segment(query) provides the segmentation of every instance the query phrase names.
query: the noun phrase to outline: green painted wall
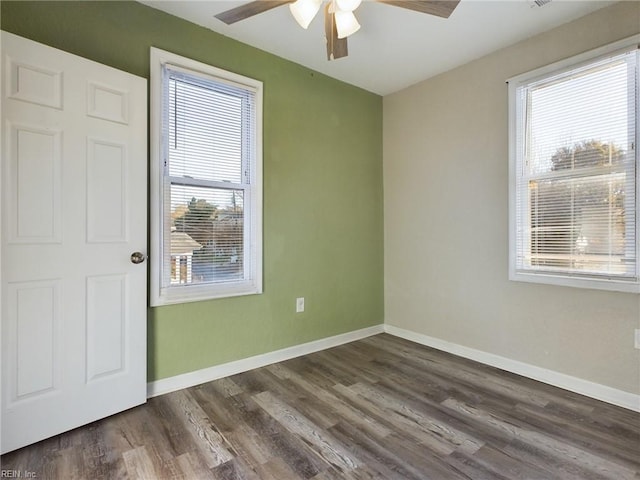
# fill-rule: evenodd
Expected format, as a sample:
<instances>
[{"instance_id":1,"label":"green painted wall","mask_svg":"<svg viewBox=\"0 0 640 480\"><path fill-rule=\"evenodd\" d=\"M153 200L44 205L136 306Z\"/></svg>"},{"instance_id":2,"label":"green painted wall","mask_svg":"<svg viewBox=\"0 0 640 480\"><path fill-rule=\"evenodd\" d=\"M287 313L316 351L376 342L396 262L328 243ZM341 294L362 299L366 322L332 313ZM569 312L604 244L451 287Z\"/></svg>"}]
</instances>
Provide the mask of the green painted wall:
<instances>
[{"instance_id":1,"label":"green painted wall","mask_svg":"<svg viewBox=\"0 0 640 480\"><path fill-rule=\"evenodd\" d=\"M148 376L151 381L382 323L383 308L382 98L177 18L134 2L1 2L2 29L147 78L149 74L149 46L153 46L264 81L264 294L150 309L148 329ZM306 312L295 314L295 297L305 296Z\"/></svg>"}]
</instances>

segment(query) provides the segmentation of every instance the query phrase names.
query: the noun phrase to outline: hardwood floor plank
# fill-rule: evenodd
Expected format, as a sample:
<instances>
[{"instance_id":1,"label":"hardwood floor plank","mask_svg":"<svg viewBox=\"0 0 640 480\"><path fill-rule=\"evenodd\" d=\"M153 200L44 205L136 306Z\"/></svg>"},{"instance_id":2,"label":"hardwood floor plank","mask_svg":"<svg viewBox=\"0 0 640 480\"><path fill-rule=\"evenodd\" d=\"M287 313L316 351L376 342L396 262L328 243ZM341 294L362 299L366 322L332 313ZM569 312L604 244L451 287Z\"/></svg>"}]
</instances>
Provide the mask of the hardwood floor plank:
<instances>
[{"instance_id":1,"label":"hardwood floor plank","mask_svg":"<svg viewBox=\"0 0 640 480\"><path fill-rule=\"evenodd\" d=\"M145 418L145 425L148 435L154 437L154 443L162 454L164 459L176 458L184 454L198 450L199 437L194 437L189 429L185 429L184 418L180 409L175 409L173 403L165 400L161 401L156 398L148 400L148 407ZM201 460L200 456L197 460Z\"/></svg>"},{"instance_id":2,"label":"hardwood floor plank","mask_svg":"<svg viewBox=\"0 0 640 480\"><path fill-rule=\"evenodd\" d=\"M431 437L435 440L441 440L450 445L451 451L449 454L456 450L461 450L472 454L483 446L484 442L469 435L444 422L432 420L427 414L423 414L417 409L412 408L408 403L399 397L395 397L373 386L371 386L361 383L349 387L351 390L373 401L386 411L392 411L405 418L409 419L419 425L421 432Z\"/></svg>"},{"instance_id":3,"label":"hardwood floor plank","mask_svg":"<svg viewBox=\"0 0 640 480\"><path fill-rule=\"evenodd\" d=\"M237 425L242 425L259 443L260 454L271 458L284 458L293 471L302 478L309 478L323 470L327 466L315 455L310 455L306 443L293 435L261 408L245 393L230 397L226 400L214 389L207 385L197 389L194 395L198 397L202 406L213 422L218 425L230 441L236 439L232 433ZM247 448L249 453L255 453L255 449L252 450L250 442L243 442L242 446Z\"/></svg>"},{"instance_id":4,"label":"hardwood floor plank","mask_svg":"<svg viewBox=\"0 0 640 480\"><path fill-rule=\"evenodd\" d=\"M506 453L523 461L535 464L549 472L549 477L554 476L563 480L585 480L606 479L607 477L592 471L584 467L579 463L564 459L532 444L514 440L502 450Z\"/></svg>"},{"instance_id":5,"label":"hardwood floor plank","mask_svg":"<svg viewBox=\"0 0 640 480\"><path fill-rule=\"evenodd\" d=\"M474 407L460 403L451 398L442 403L448 407L482 421L493 428L501 430L522 442L536 445L548 454L555 455L567 461L579 463L587 468L603 475L607 478L622 480L631 480L637 472L631 470L622 465L609 461L589 452L557 440L548 434L526 429Z\"/></svg>"},{"instance_id":6,"label":"hardwood floor plank","mask_svg":"<svg viewBox=\"0 0 640 480\"><path fill-rule=\"evenodd\" d=\"M242 457L238 456L212 469L213 478L224 480L260 480L260 478L255 471L251 468L249 466Z\"/></svg>"},{"instance_id":7,"label":"hardwood floor plank","mask_svg":"<svg viewBox=\"0 0 640 480\"><path fill-rule=\"evenodd\" d=\"M390 438L383 440L362 435L356 430L344 425L337 425L331 428L331 432L346 445L355 452L357 456L363 459L365 465L377 472L382 478L395 479L431 479L438 480L443 478L454 480L466 478L447 465L442 464L438 456L428 454L429 450L412 439L407 439L400 435L394 435Z\"/></svg>"},{"instance_id":8,"label":"hardwood floor plank","mask_svg":"<svg viewBox=\"0 0 640 480\"><path fill-rule=\"evenodd\" d=\"M640 452L637 447L640 442L640 435L634 434L628 431L616 434L606 428L595 429L584 417L567 417L554 414L547 409L535 409L530 406L517 405L514 414L517 418L522 419L537 427L542 427L545 431L553 434L555 438L575 445L580 448L593 448L598 455L621 464L626 464L632 470Z\"/></svg>"},{"instance_id":9,"label":"hardwood floor plank","mask_svg":"<svg viewBox=\"0 0 640 480\"><path fill-rule=\"evenodd\" d=\"M287 463L281 458L273 458L268 461L258 466L257 471L258 475L261 480L280 480L284 479L297 480L301 480L301 477L295 473ZM316 475L312 478L315 478L319 475Z\"/></svg>"},{"instance_id":10,"label":"hardwood floor plank","mask_svg":"<svg viewBox=\"0 0 640 480\"><path fill-rule=\"evenodd\" d=\"M348 472L340 471L332 467L313 477L311 480L383 480L385 478L371 471L367 466L362 466ZM287 477L280 477L280 480L283 478L289 478Z\"/></svg>"},{"instance_id":11,"label":"hardwood floor plank","mask_svg":"<svg viewBox=\"0 0 640 480\"><path fill-rule=\"evenodd\" d=\"M259 406L254 400L250 399L243 402L255 404L255 409L251 409L245 417L247 423L260 437L262 441L271 453L272 457L284 459L294 472L303 478L309 478L326 469L328 465L320 456L316 454L302 438L294 434Z\"/></svg>"},{"instance_id":12,"label":"hardwood floor plank","mask_svg":"<svg viewBox=\"0 0 640 480\"><path fill-rule=\"evenodd\" d=\"M325 352L314 354L311 358L321 369L326 370L328 369L340 375L339 382L345 385L349 385L361 381L374 382L379 379L379 372L372 372L367 368L370 362L358 362L354 359L346 355L337 355L333 352Z\"/></svg>"},{"instance_id":13,"label":"hardwood floor plank","mask_svg":"<svg viewBox=\"0 0 640 480\"><path fill-rule=\"evenodd\" d=\"M453 445L424 431L422 427L414 420L406 417L400 413L385 409L385 407L380 405L365 395L360 394L357 390L341 385L337 385L333 388L339 392L360 408L366 411L380 422L390 428L394 426L402 431L404 435L411 437L414 441L420 443L433 454L444 456L451 454L455 449Z\"/></svg>"},{"instance_id":14,"label":"hardwood floor plank","mask_svg":"<svg viewBox=\"0 0 640 480\"><path fill-rule=\"evenodd\" d=\"M548 398L531 389L524 388L520 385L515 385L503 379L498 375L488 376L471 363L459 361L454 364L444 361L438 354L428 350L415 354L407 349L401 351L389 352L408 362L420 370L438 374L443 377L471 388L477 391L480 387L485 392L489 390L498 396L505 397L524 403L531 403L535 405L544 406L549 402Z\"/></svg>"},{"instance_id":15,"label":"hardwood floor plank","mask_svg":"<svg viewBox=\"0 0 640 480\"><path fill-rule=\"evenodd\" d=\"M243 393L243 390L234 382L229 378L222 378L213 383L214 387L219 391L225 396L231 396Z\"/></svg>"},{"instance_id":16,"label":"hardwood floor plank","mask_svg":"<svg viewBox=\"0 0 640 480\"><path fill-rule=\"evenodd\" d=\"M444 461L469 478L475 480L512 480L507 476L503 475L502 472L498 471L490 465L488 466L474 457L463 452L455 452L444 459Z\"/></svg>"},{"instance_id":17,"label":"hardwood floor plank","mask_svg":"<svg viewBox=\"0 0 640 480\"><path fill-rule=\"evenodd\" d=\"M338 424L330 429L333 436L343 444L348 445L349 450L362 461L361 462L374 472L377 477L388 479L394 479L419 480L420 476L417 477L407 466L405 462L401 461L385 447L386 442L367 435L362 435L358 429L348 425Z\"/></svg>"},{"instance_id":18,"label":"hardwood floor plank","mask_svg":"<svg viewBox=\"0 0 640 480\"><path fill-rule=\"evenodd\" d=\"M265 447L260 436L249 426L243 422L238 424L232 432L226 434L227 438L232 445L236 453L246 459L250 465L263 465L268 463L278 457L273 457L269 451Z\"/></svg>"},{"instance_id":19,"label":"hardwood floor plank","mask_svg":"<svg viewBox=\"0 0 640 480\"><path fill-rule=\"evenodd\" d=\"M488 445L484 445L473 457L482 465L490 469L495 469L495 465L500 465L499 474L513 480L551 480L555 478L559 479L561 478L551 474L543 468L514 457L503 451L494 448Z\"/></svg>"},{"instance_id":20,"label":"hardwood floor plank","mask_svg":"<svg viewBox=\"0 0 640 480\"><path fill-rule=\"evenodd\" d=\"M150 399L146 404L2 456L2 470L32 472L39 479L64 480L74 479L295 480L537 480L640 480L640 414L384 334Z\"/></svg>"},{"instance_id":21,"label":"hardwood floor plank","mask_svg":"<svg viewBox=\"0 0 640 480\"><path fill-rule=\"evenodd\" d=\"M166 401L173 407L179 418L181 418L188 431L196 441L208 462L209 469L215 467L231 460L235 457L226 447L226 441L218 431L207 415L196 401L188 390L182 390L167 395Z\"/></svg>"},{"instance_id":22,"label":"hardwood floor plank","mask_svg":"<svg viewBox=\"0 0 640 480\"><path fill-rule=\"evenodd\" d=\"M210 470L204 468L202 463L190 453L185 453L176 457L175 458L175 463L178 467L184 480L209 478L211 474Z\"/></svg>"},{"instance_id":23,"label":"hardwood floor plank","mask_svg":"<svg viewBox=\"0 0 640 480\"><path fill-rule=\"evenodd\" d=\"M281 401L270 392L266 391L253 396L253 399L270 415L292 433L301 438L314 447L316 452L330 465L332 465L342 470L352 470L358 467L359 463L357 459L352 457L344 448L319 427L311 422L294 408Z\"/></svg>"},{"instance_id":24,"label":"hardwood floor plank","mask_svg":"<svg viewBox=\"0 0 640 480\"><path fill-rule=\"evenodd\" d=\"M87 478L89 468L83 464L83 452L72 447L67 449L59 450L56 455L55 458L51 463L53 475L58 478L79 479Z\"/></svg>"},{"instance_id":25,"label":"hardwood floor plank","mask_svg":"<svg viewBox=\"0 0 640 480\"><path fill-rule=\"evenodd\" d=\"M144 480L152 480L160 478L160 473L156 471L153 463L147 453L147 448L143 446L123 452L123 458L129 478Z\"/></svg>"},{"instance_id":26,"label":"hardwood floor plank","mask_svg":"<svg viewBox=\"0 0 640 480\"><path fill-rule=\"evenodd\" d=\"M317 395L300 388L288 380L280 381L271 372L268 367L254 372L254 374L264 378L264 380L270 384L269 392L291 405L296 405L299 411L307 418L321 428L325 429L335 424L336 419L329 410L325 408L325 403L319 400Z\"/></svg>"},{"instance_id":27,"label":"hardwood floor plank","mask_svg":"<svg viewBox=\"0 0 640 480\"><path fill-rule=\"evenodd\" d=\"M469 400L469 395L461 395L458 391L452 390L448 397L435 400L423 394L422 389L418 388L412 383L403 384L403 382L391 378L387 378L376 385L379 391L397 395L404 403L421 412L432 421L438 424L447 425L451 428L470 435L476 439L480 439L485 443L490 443L495 446L500 447L508 444L510 438L501 432L485 428L483 424L476 422L471 423L468 418L443 406L442 402L447 398L452 398L461 401ZM511 409L510 403L505 408Z\"/></svg>"},{"instance_id":28,"label":"hardwood floor plank","mask_svg":"<svg viewBox=\"0 0 640 480\"><path fill-rule=\"evenodd\" d=\"M279 364L278 371L286 375L284 378L305 392L314 396L325 405L336 419L336 423L340 421L346 422L358 426L365 431L370 431L380 437L384 437L392 433L391 429L386 428L367 415L343 401L329 391L320 388L296 373ZM266 367L271 371L273 366Z\"/></svg>"},{"instance_id":29,"label":"hardwood floor plank","mask_svg":"<svg viewBox=\"0 0 640 480\"><path fill-rule=\"evenodd\" d=\"M104 425L105 424L96 422L83 429L87 434L85 435L82 449L71 447L69 448L81 453L82 455L81 463L90 475L95 478L106 478L113 470L120 470L114 465L120 461L120 456L107 446Z\"/></svg>"}]
</instances>

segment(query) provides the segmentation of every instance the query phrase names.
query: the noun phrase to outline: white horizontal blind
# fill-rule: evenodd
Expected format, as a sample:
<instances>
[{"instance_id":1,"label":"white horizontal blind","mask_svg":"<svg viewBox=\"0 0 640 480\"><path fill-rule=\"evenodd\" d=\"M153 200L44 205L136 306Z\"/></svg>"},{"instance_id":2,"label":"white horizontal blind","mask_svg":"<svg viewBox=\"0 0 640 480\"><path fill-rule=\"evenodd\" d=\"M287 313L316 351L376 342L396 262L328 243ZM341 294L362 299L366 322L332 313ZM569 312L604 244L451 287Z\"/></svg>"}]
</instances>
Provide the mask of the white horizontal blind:
<instances>
[{"instance_id":1,"label":"white horizontal blind","mask_svg":"<svg viewBox=\"0 0 640 480\"><path fill-rule=\"evenodd\" d=\"M255 92L250 88L165 65L163 71L165 92L163 132L165 143L165 183L164 222L165 228L163 286L183 286L249 281L253 271L249 245L251 222L251 166L255 157Z\"/></svg>"},{"instance_id":2,"label":"white horizontal blind","mask_svg":"<svg viewBox=\"0 0 640 480\"><path fill-rule=\"evenodd\" d=\"M637 48L611 57L520 84L516 90L517 127L516 132L516 271L529 273L556 274L573 277L613 279L636 282L638 274L637 262L636 171L637 166L635 146L637 107Z\"/></svg>"}]
</instances>

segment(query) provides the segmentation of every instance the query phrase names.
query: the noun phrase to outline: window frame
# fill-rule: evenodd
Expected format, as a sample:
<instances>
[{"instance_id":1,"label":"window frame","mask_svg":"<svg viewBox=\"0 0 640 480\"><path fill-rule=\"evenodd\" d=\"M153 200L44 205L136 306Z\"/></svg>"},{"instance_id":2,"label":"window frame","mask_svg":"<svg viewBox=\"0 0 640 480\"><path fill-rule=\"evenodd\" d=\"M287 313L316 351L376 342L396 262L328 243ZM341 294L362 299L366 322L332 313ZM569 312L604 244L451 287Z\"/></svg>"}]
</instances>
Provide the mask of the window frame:
<instances>
[{"instance_id":1,"label":"window frame","mask_svg":"<svg viewBox=\"0 0 640 480\"><path fill-rule=\"evenodd\" d=\"M150 164L150 306L158 306L262 293L262 147L263 83L259 81L156 48L150 48ZM170 174L165 174L164 161L166 155L165 140L163 136L163 69L166 64L173 69L253 91L255 102L254 163L249 170L248 184L243 182L243 190L247 196L244 200L244 249L248 253L249 265L244 265L245 273L242 280L235 282L209 283L186 285L165 285L163 277L171 274L164 271L166 248L169 226L164 224L164 214L167 207L167 199L171 194Z\"/></svg>"},{"instance_id":2,"label":"window frame","mask_svg":"<svg viewBox=\"0 0 640 480\"><path fill-rule=\"evenodd\" d=\"M604 276L571 276L562 272L556 273L545 271L526 271L518 270L517 261L517 203L516 205L518 178L518 122L522 120L522 115L517 97L517 91L520 86L573 69L588 65L602 59L630 49L639 48L640 42L640 34L622 40L516 76L507 80L508 90L509 194L509 280L514 281L624 292L640 293L640 156L638 146L640 138L640 96L638 92L640 80L636 68L635 125L634 153L635 157L635 218L636 262L635 281L618 279Z\"/></svg>"}]
</instances>

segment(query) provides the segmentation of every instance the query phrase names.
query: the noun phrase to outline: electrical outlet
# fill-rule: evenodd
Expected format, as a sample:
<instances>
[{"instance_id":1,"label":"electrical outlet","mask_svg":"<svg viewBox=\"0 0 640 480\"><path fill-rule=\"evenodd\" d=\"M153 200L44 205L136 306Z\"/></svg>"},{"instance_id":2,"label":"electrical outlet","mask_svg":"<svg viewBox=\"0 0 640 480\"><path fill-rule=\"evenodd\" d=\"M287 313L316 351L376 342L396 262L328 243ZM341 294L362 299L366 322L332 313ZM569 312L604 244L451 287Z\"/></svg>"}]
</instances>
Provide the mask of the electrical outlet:
<instances>
[{"instance_id":1,"label":"electrical outlet","mask_svg":"<svg viewBox=\"0 0 640 480\"><path fill-rule=\"evenodd\" d=\"M304 297L300 297L296 299L296 313L299 313L304 312L305 307L304 302Z\"/></svg>"},{"instance_id":2,"label":"electrical outlet","mask_svg":"<svg viewBox=\"0 0 640 480\"><path fill-rule=\"evenodd\" d=\"M634 346L636 349L640 349L640 329L635 329L635 337Z\"/></svg>"}]
</instances>

